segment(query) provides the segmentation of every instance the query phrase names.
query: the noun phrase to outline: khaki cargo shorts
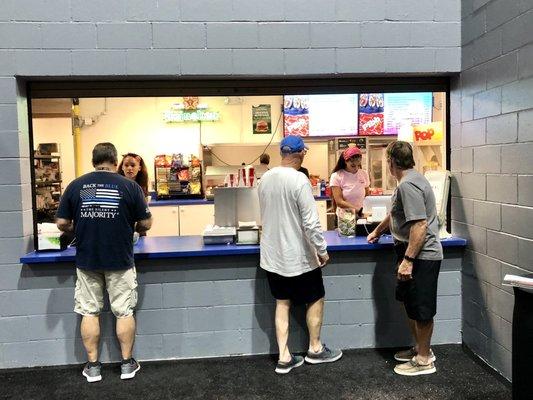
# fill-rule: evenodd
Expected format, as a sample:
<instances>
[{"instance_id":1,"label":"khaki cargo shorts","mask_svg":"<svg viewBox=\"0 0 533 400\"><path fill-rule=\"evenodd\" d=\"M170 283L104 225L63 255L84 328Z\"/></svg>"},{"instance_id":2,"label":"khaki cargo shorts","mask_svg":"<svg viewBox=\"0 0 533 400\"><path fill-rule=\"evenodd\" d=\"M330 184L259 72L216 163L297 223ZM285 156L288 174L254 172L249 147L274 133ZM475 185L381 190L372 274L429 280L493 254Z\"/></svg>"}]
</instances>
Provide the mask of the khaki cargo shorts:
<instances>
[{"instance_id":1,"label":"khaki cargo shorts","mask_svg":"<svg viewBox=\"0 0 533 400\"><path fill-rule=\"evenodd\" d=\"M133 315L137 302L137 276L135 267L125 270L112 271L96 270L84 270L77 268L77 278L74 297L75 303L74 311L79 314L96 316L100 314L104 306L104 288L106 288L109 295L109 300L112 312L118 318L128 317Z\"/></svg>"}]
</instances>

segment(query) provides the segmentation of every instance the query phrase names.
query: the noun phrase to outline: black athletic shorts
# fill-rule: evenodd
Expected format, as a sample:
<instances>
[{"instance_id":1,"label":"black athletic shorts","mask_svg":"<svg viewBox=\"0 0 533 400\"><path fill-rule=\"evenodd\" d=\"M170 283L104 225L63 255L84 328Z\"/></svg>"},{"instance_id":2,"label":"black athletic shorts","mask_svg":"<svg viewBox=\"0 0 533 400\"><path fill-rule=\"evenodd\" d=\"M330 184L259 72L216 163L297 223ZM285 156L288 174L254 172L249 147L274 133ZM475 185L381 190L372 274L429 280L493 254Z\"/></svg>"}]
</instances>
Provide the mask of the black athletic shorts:
<instances>
[{"instance_id":1,"label":"black athletic shorts","mask_svg":"<svg viewBox=\"0 0 533 400\"><path fill-rule=\"evenodd\" d=\"M325 296L325 291L323 283L322 272L322 268L317 268L304 274L292 277L285 277L278 274L267 271L267 277L272 295L276 300L289 300L295 304L310 304L320 299Z\"/></svg>"},{"instance_id":2,"label":"black athletic shorts","mask_svg":"<svg viewBox=\"0 0 533 400\"><path fill-rule=\"evenodd\" d=\"M403 302L409 318L416 321L429 321L435 316L437 305L437 291L438 277L441 264L441 260L429 260L415 259L413 266L412 279L407 281L397 281L396 296L397 300ZM394 245L397 256L397 267L401 263L407 246L403 243Z\"/></svg>"}]
</instances>

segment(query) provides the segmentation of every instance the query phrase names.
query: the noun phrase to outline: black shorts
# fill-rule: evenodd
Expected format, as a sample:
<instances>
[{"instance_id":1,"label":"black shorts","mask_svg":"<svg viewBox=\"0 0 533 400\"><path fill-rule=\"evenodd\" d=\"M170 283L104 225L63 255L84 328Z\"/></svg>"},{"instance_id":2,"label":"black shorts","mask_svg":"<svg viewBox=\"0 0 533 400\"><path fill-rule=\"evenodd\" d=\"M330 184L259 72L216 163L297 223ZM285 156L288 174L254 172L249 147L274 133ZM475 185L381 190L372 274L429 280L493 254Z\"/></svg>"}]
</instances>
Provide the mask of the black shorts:
<instances>
[{"instance_id":1,"label":"black shorts","mask_svg":"<svg viewBox=\"0 0 533 400\"><path fill-rule=\"evenodd\" d=\"M435 316L437 305L437 291L438 277L442 260L427 260L415 259L413 266L412 279L407 281L397 281L396 296L397 300L403 302L409 318L416 321L429 321ZM405 252L406 246L402 244L395 246L395 250L398 257L397 264L398 266L403 259Z\"/></svg>"},{"instance_id":2,"label":"black shorts","mask_svg":"<svg viewBox=\"0 0 533 400\"><path fill-rule=\"evenodd\" d=\"M267 277L272 295L276 300L289 300L295 304L310 304L324 297L325 295L321 268L317 268L304 274L292 277L285 277L278 274L267 271Z\"/></svg>"}]
</instances>

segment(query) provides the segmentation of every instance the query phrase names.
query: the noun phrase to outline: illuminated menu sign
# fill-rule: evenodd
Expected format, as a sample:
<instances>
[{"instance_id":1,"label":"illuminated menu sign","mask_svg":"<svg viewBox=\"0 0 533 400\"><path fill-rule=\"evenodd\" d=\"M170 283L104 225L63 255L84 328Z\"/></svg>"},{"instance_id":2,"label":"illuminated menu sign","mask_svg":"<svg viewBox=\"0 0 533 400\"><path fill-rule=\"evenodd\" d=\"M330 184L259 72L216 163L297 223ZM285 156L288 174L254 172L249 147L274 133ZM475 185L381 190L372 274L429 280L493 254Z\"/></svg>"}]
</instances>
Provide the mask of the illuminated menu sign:
<instances>
[{"instance_id":1,"label":"illuminated menu sign","mask_svg":"<svg viewBox=\"0 0 533 400\"><path fill-rule=\"evenodd\" d=\"M219 112L199 110L191 111L175 111L172 110L163 112L163 118L165 122L170 123L195 122L210 122L217 121L221 118Z\"/></svg>"},{"instance_id":2,"label":"illuminated menu sign","mask_svg":"<svg viewBox=\"0 0 533 400\"><path fill-rule=\"evenodd\" d=\"M433 98L431 92L420 92L416 93L385 93L384 97L385 101L384 114L384 134L397 135L401 127L405 125L411 126L417 124L428 124L432 122L432 110Z\"/></svg>"},{"instance_id":3,"label":"illuminated menu sign","mask_svg":"<svg viewBox=\"0 0 533 400\"><path fill-rule=\"evenodd\" d=\"M284 131L285 135L293 135L314 137L321 136L349 136L357 134L357 94L335 94L333 95L322 95L284 96Z\"/></svg>"},{"instance_id":4,"label":"illuminated menu sign","mask_svg":"<svg viewBox=\"0 0 533 400\"><path fill-rule=\"evenodd\" d=\"M199 104L196 97L184 97L184 103L177 103L172 105L170 110L163 112L163 120L168 123L200 122L212 122L220 120L220 113L215 111L208 111L208 106L205 104ZM191 103L191 99L196 99L195 103Z\"/></svg>"}]
</instances>

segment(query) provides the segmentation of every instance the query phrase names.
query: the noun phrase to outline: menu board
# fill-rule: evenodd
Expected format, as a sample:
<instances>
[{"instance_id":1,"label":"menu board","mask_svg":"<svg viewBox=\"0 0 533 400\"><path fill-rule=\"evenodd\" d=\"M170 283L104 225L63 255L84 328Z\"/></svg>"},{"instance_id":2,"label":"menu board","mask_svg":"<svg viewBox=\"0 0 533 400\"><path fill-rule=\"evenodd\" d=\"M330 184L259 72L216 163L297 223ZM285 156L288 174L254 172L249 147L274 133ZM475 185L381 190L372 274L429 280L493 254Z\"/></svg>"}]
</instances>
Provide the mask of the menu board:
<instances>
[{"instance_id":1,"label":"menu board","mask_svg":"<svg viewBox=\"0 0 533 400\"><path fill-rule=\"evenodd\" d=\"M433 98L431 92L419 92L417 93L386 93L384 96L384 133L390 135L397 135L401 126L406 124L410 126L417 124L428 124L432 122L432 112Z\"/></svg>"},{"instance_id":2,"label":"menu board","mask_svg":"<svg viewBox=\"0 0 533 400\"><path fill-rule=\"evenodd\" d=\"M406 125L410 128L416 124L428 124L432 122L432 113L433 97L431 92L415 92L413 93L374 93L284 96L284 135L295 135L307 137L352 136L398 135L401 127Z\"/></svg>"},{"instance_id":3,"label":"menu board","mask_svg":"<svg viewBox=\"0 0 533 400\"><path fill-rule=\"evenodd\" d=\"M309 137L334 136L352 136L357 135L358 128L357 124L358 118L357 94L335 94L333 95L320 95L284 96L284 135L295 135Z\"/></svg>"},{"instance_id":4,"label":"menu board","mask_svg":"<svg viewBox=\"0 0 533 400\"><path fill-rule=\"evenodd\" d=\"M383 93L363 93L359 95L359 134L367 136L380 135L384 135L384 97Z\"/></svg>"},{"instance_id":5,"label":"menu board","mask_svg":"<svg viewBox=\"0 0 533 400\"><path fill-rule=\"evenodd\" d=\"M337 141L337 150L344 150L349 147L352 143L353 144L360 149L366 149L366 138L361 138L358 137L354 138L339 138Z\"/></svg>"}]
</instances>

